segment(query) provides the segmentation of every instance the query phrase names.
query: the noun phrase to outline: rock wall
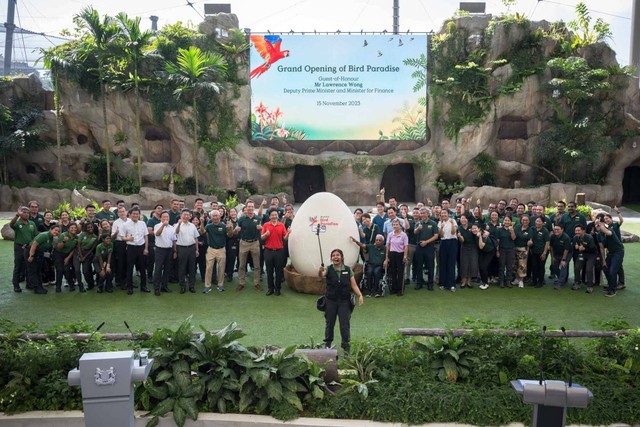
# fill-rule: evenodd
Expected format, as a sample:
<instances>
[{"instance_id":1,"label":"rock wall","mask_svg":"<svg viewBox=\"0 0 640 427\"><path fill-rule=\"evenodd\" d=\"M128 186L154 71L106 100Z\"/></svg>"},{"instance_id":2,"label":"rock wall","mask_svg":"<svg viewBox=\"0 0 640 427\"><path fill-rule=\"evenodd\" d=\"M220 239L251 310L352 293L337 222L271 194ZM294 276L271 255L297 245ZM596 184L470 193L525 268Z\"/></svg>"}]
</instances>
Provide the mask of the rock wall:
<instances>
[{"instance_id":1,"label":"rock wall","mask_svg":"<svg viewBox=\"0 0 640 427\"><path fill-rule=\"evenodd\" d=\"M479 153L488 153L499 159L496 173L500 187L527 186L535 184L543 172L531 166L532 157L531 149L551 112L541 88L549 76L533 76L525 79L519 92L498 97L481 123L463 127L455 139L445 136L443 120L434 123L432 114L428 115L428 138L423 141L307 141L303 143L274 141L258 146L249 142L250 86L240 86L239 97L233 97L234 89L226 86L227 102L233 105L238 133L243 136L235 149L217 154L215 165L209 165L204 148L198 152L199 162L194 158L192 141L185 126L190 115L190 108L178 113L166 113L163 123L155 123L149 101L141 102L143 181L149 187L167 188L162 178L173 170L183 177L193 176L194 167L198 164L202 185L211 184L224 189L235 189L240 181L253 180L261 193L276 188L293 193L293 170L296 165L317 165L323 167L327 191L337 193L347 204L358 205L368 203L379 187L385 167L401 163L413 164L415 172L415 200L437 199L438 193L433 183L438 177L445 176L471 185L476 177L472 162ZM96 153L105 151L104 129L101 104L78 86L64 82L61 86L65 144L62 149L64 177L70 180L81 181L86 179L88 162ZM640 162L640 148L631 148L640 145L640 138L631 139L612 156L606 186L564 186L556 192L554 185L528 190L497 190L491 187L479 190L469 186L464 194L495 199L498 194L521 194L525 200L530 192L535 200L555 200L586 190L588 199L607 204L619 204L622 198L622 179L625 167ZM122 172L135 174L136 152L133 96L111 91L106 97L109 135L112 151L125 157ZM55 172L56 158L55 148L27 155L20 154L10 166L10 174L15 179L36 184L45 172ZM52 94L43 90L36 78L15 79L10 94L29 94L45 110L53 109ZM525 36L525 32L515 25L511 31L496 31L487 48L490 58L497 59ZM459 18L454 24L469 31L468 43L483 43L484 31L490 17ZM640 118L640 97L637 80L632 80L623 96L625 113ZM236 15L207 17L200 29L213 38L216 26L237 26ZM490 91L494 91L513 74L509 64L496 68L490 82ZM53 111L46 111L45 123L50 130L43 136L55 146L55 124ZM596 46L603 61L615 62L608 47ZM545 40L544 48L547 53L555 48L554 41ZM639 124L629 118L626 128L636 130ZM545 21L531 24L533 28L549 26ZM248 67L239 72L248 79ZM8 102L7 91L0 99ZM215 136L216 128L212 125L211 133ZM114 135L121 142L113 144Z\"/></svg>"}]
</instances>

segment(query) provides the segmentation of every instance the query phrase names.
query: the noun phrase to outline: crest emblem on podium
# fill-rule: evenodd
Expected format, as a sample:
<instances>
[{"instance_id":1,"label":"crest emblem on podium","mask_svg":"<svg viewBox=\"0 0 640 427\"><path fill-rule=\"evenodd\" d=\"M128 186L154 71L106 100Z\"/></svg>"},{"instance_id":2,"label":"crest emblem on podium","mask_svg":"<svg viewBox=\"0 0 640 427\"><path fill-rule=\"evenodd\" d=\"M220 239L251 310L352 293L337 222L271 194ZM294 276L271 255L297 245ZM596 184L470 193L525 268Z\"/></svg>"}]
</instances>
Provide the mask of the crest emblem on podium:
<instances>
[{"instance_id":1,"label":"crest emblem on podium","mask_svg":"<svg viewBox=\"0 0 640 427\"><path fill-rule=\"evenodd\" d=\"M103 370L97 367L94 376L95 380L95 384L99 386L106 385L112 385L115 383L116 379L115 371L113 367L109 367L111 368Z\"/></svg>"}]
</instances>

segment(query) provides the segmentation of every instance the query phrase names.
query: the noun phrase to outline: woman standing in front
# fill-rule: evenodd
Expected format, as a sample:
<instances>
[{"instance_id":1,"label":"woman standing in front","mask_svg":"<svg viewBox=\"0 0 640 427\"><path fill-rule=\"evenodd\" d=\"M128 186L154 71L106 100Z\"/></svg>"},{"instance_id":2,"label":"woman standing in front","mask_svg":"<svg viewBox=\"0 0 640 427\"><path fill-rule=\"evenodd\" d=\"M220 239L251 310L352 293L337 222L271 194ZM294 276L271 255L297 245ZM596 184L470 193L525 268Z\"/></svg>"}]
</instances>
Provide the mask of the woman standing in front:
<instances>
[{"instance_id":1,"label":"woman standing in front","mask_svg":"<svg viewBox=\"0 0 640 427\"><path fill-rule=\"evenodd\" d=\"M440 279L439 284L441 289L455 292L455 283L456 275L455 268L458 250L457 231L457 224L449 215L448 209L442 209L438 226L439 234L441 243L438 263L441 264L440 273Z\"/></svg>"},{"instance_id":2,"label":"woman standing in front","mask_svg":"<svg viewBox=\"0 0 640 427\"><path fill-rule=\"evenodd\" d=\"M344 255L341 249L334 249L331 253L331 260L332 264L326 268L320 266L319 273L319 277L326 279L326 287L325 296L326 302L325 319L326 323L325 328L325 347L330 348L333 340L336 317L340 320L340 332L342 341L341 346L346 354L350 349L350 323L351 311L350 302L351 292L354 292L359 298L358 305L363 305L363 297L355 281L353 272L349 267L344 265Z\"/></svg>"},{"instance_id":3,"label":"woman standing in front","mask_svg":"<svg viewBox=\"0 0 640 427\"><path fill-rule=\"evenodd\" d=\"M402 296L404 289L404 281L403 277L404 269L404 265L407 261L408 257L408 236L401 230L400 220L397 218L392 221L392 232L388 234L387 238L386 253L386 258L383 265L392 281L391 293L394 293L398 296Z\"/></svg>"}]
</instances>

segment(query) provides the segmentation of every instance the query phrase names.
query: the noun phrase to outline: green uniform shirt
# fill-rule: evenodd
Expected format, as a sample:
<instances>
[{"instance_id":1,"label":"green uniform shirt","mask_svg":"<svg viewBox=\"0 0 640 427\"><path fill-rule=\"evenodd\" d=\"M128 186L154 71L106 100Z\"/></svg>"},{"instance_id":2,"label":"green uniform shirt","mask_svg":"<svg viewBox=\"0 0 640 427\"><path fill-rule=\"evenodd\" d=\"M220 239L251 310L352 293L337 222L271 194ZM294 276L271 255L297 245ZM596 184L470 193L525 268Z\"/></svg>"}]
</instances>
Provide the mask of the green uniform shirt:
<instances>
[{"instance_id":1,"label":"green uniform shirt","mask_svg":"<svg viewBox=\"0 0 640 427\"><path fill-rule=\"evenodd\" d=\"M96 242L98 238L95 234L91 233L83 232L78 236L79 245L84 254L85 253L91 250Z\"/></svg>"},{"instance_id":2,"label":"green uniform shirt","mask_svg":"<svg viewBox=\"0 0 640 427\"><path fill-rule=\"evenodd\" d=\"M549 233L547 229L543 226L540 230L534 227L531 228L531 238L533 242L532 253L537 254L543 254L546 243L549 241Z\"/></svg>"},{"instance_id":3,"label":"green uniform shirt","mask_svg":"<svg viewBox=\"0 0 640 427\"><path fill-rule=\"evenodd\" d=\"M253 218L249 218L248 216L244 216L238 220L238 225L241 229L239 233L240 240L257 240L260 236L260 232L256 227L261 224L261 220L258 216L254 214Z\"/></svg>"},{"instance_id":4,"label":"green uniform shirt","mask_svg":"<svg viewBox=\"0 0 640 427\"><path fill-rule=\"evenodd\" d=\"M95 217L99 219L100 221L104 220L108 220L110 222L114 222L117 218L116 214L114 212L110 211L106 212L102 209L97 212L96 211Z\"/></svg>"},{"instance_id":5,"label":"green uniform shirt","mask_svg":"<svg viewBox=\"0 0 640 427\"><path fill-rule=\"evenodd\" d=\"M44 224L44 216L41 214L39 213L34 217L30 215L29 216L28 220L33 221L37 227L43 224Z\"/></svg>"},{"instance_id":6,"label":"green uniform shirt","mask_svg":"<svg viewBox=\"0 0 640 427\"><path fill-rule=\"evenodd\" d=\"M15 234L14 243L21 245L30 244L38 233L37 232L37 226L32 220L28 219L26 224L21 220L23 219L18 219L12 228Z\"/></svg>"},{"instance_id":7,"label":"green uniform shirt","mask_svg":"<svg viewBox=\"0 0 640 427\"><path fill-rule=\"evenodd\" d=\"M102 256L103 263L104 262L106 262L108 258L108 255L113 252L113 244L111 241L109 244L105 246L103 242L96 247L95 256L98 257Z\"/></svg>"},{"instance_id":8,"label":"green uniform shirt","mask_svg":"<svg viewBox=\"0 0 640 427\"><path fill-rule=\"evenodd\" d=\"M422 228L417 236L417 242L425 241L431 239L433 236L438 234L438 227L437 223L430 219L425 220L427 221L420 220L420 224L422 224ZM429 244L433 244L435 242Z\"/></svg>"},{"instance_id":9,"label":"green uniform shirt","mask_svg":"<svg viewBox=\"0 0 640 427\"><path fill-rule=\"evenodd\" d=\"M476 236L476 243L477 245L479 239L482 238L482 239L484 243L484 247L480 250L483 252L488 253L494 251L495 251L495 246L492 239L490 235L486 237L487 238Z\"/></svg>"},{"instance_id":10,"label":"green uniform shirt","mask_svg":"<svg viewBox=\"0 0 640 427\"><path fill-rule=\"evenodd\" d=\"M460 225L457 230L462 236L464 240L462 243L463 246L476 246L477 242L474 235L471 231L471 225L468 224L467 229L466 229Z\"/></svg>"},{"instance_id":11,"label":"green uniform shirt","mask_svg":"<svg viewBox=\"0 0 640 427\"><path fill-rule=\"evenodd\" d=\"M38 243L37 250L41 252L44 252L52 249L53 236L49 231L38 234L34 239L34 242Z\"/></svg>"},{"instance_id":12,"label":"green uniform shirt","mask_svg":"<svg viewBox=\"0 0 640 427\"><path fill-rule=\"evenodd\" d=\"M586 228L587 222L585 216L580 213L576 211L574 217L571 217L569 213L564 214L559 222L564 226L564 232L571 238L573 238L575 234L575 225L580 224Z\"/></svg>"},{"instance_id":13,"label":"green uniform shirt","mask_svg":"<svg viewBox=\"0 0 640 427\"><path fill-rule=\"evenodd\" d=\"M497 229L496 237L499 241L499 250L506 249L515 249L515 241L512 239L510 230L506 230L506 229L501 227Z\"/></svg>"},{"instance_id":14,"label":"green uniform shirt","mask_svg":"<svg viewBox=\"0 0 640 427\"><path fill-rule=\"evenodd\" d=\"M65 254L69 254L71 251L77 247L78 239L78 235L72 235L67 232L63 232L65 233L60 234L58 243L64 242L64 246L60 249L56 248L56 250ZM65 243L64 240L65 237L69 239Z\"/></svg>"},{"instance_id":15,"label":"green uniform shirt","mask_svg":"<svg viewBox=\"0 0 640 427\"><path fill-rule=\"evenodd\" d=\"M497 226L490 222L488 222L487 221L485 230L489 231L490 235L494 236L496 239L498 236L498 230L500 230L502 225L499 221Z\"/></svg>"},{"instance_id":16,"label":"green uniform shirt","mask_svg":"<svg viewBox=\"0 0 640 427\"><path fill-rule=\"evenodd\" d=\"M528 241L531 240L532 234L531 226L523 229L522 224L517 224L514 228L516 235L515 246L519 248L526 247L528 246Z\"/></svg>"},{"instance_id":17,"label":"green uniform shirt","mask_svg":"<svg viewBox=\"0 0 640 427\"><path fill-rule=\"evenodd\" d=\"M486 222L487 222L484 217L480 217L478 218L474 216L472 216L469 220L469 226L474 225L474 224L478 226L478 228L484 231L485 229Z\"/></svg>"},{"instance_id":18,"label":"green uniform shirt","mask_svg":"<svg viewBox=\"0 0 640 427\"><path fill-rule=\"evenodd\" d=\"M172 211L174 210L170 210L168 211L169 215L169 225L175 225L179 220L181 216L181 211L179 210L176 212Z\"/></svg>"},{"instance_id":19,"label":"green uniform shirt","mask_svg":"<svg viewBox=\"0 0 640 427\"><path fill-rule=\"evenodd\" d=\"M612 235L608 236L601 232L599 232L600 237L600 241L607 250L607 251L611 253L622 252L624 251L624 247L620 240L615 233L612 229Z\"/></svg>"},{"instance_id":20,"label":"green uniform shirt","mask_svg":"<svg viewBox=\"0 0 640 427\"><path fill-rule=\"evenodd\" d=\"M408 218L409 225L409 229L407 230L408 242L410 244L417 244L417 236L413 231L413 230L419 221L417 222L412 219L414 218Z\"/></svg>"},{"instance_id":21,"label":"green uniform shirt","mask_svg":"<svg viewBox=\"0 0 640 427\"><path fill-rule=\"evenodd\" d=\"M550 240L550 246L552 250L555 257L559 257L563 256L564 250L571 250L571 238L565 233L561 233L563 234L559 237L554 234L551 235Z\"/></svg>"},{"instance_id":22,"label":"green uniform shirt","mask_svg":"<svg viewBox=\"0 0 640 427\"><path fill-rule=\"evenodd\" d=\"M578 253L582 252L575 248L576 245L581 244L585 248L584 253L593 254L597 253L597 247L594 238L589 234L585 233L582 238L578 238L578 236L574 236L573 241L573 247L574 253Z\"/></svg>"},{"instance_id":23,"label":"green uniform shirt","mask_svg":"<svg viewBox=\"0 0 640 427\"><path fill-rule=\"evenodd\" d=\"M609 227L609 229L615 233L620 241L621 243L622 241L622 240L620 228L620 224L617 222L613 222Z\"/></svg>"},{"instance_id":24,"label":"green uniform shirt","mask_svg":"<svg viewBox=\"0 0 640 427\"><path fill-rule=\"evenodd\" d=\"M334 272L335 271L339 279L342 275L342 271L344 271L344 269L337 269L332 263L330 266L326 267L326 272L328 275L329 268L333 268ZM353 269L349 269L350 277L354 277Z\"/></svg>"},{"instance_id":25,"label":"green uniform shirt","mask_svg":"<svg viewBox=\"0 0 640 427\"><path fill-rule=\"evenodd\" d=\"M383 265L385 259L386 253L386 247L383 243L379 248L374 244L366 244L366 251L369 255L368 262L373 265L379 266Z\"/></svg>"},{"instance_id":26,"label":"green uniform shirt","mask_svg":"<svg viewBox=\"0 0 640 427\"><path fill-rule=\"evenodd\" d=\"M213 222L206 225L205 228L207 239L208 246L214 248L223 248L226 246L227 238L227 230L225 222L220 221L218 225L213 224Z\"/></svg>"}]
</instances>

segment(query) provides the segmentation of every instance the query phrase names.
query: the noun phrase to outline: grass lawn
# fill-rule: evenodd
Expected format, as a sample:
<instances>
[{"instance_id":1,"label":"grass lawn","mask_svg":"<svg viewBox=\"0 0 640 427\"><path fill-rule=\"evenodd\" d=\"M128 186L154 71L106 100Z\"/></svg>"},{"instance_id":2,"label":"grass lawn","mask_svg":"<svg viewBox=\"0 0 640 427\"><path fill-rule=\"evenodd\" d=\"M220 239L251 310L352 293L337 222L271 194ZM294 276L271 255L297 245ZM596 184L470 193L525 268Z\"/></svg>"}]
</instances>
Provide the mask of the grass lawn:
<instances>
[{"instance_id":1,"label":"grass lawn","mask_svg":"<svg viewBox=\"0 0 640 427\"><path fill-rule=\"evenodd\" d=\"M187 316L193 316L193 323L211 329L222 328L234 320L248 334L243 343L247 345L273 344L281 346L322 341L324 326L322 314L315 309L316 296L299 294L289 290L285 283L283 295L269 297L252 289L252 275L248 274L247 289L240 293L234 291L236 284L230 284L227 291L221 293L214 291L207 295L201 293L202 284L198 281L196 294L180 294L175 291L178 285L172 284L173 293L156 297L152 294L135 293L132 297L120 290L110 294L97 294L93 291L84 294L65 292L56 295L51 288L49 294L41 296L26 292L19 294L12 292L11 275L13 264L12 242L0 240L0 317L22 324L37 322L41 329L83 320L93 325L107 321L101 332L126 332L123 321L127 321L134 330L153 330L159 327L177 327ZM402 327L457 327L465 318L490 320L502 323L525 315L552 328L591 329L595 322L622 315L633 327L640 327L640 244L628 244L625 249L625 266L627 289L622 291L614 298L605 298L598 288L591 294L568 290L554 291L550 285L540 289L527 288L499 289L494 286L484 292L477 288L455 292L415 290L410 286L404 297L391 296L377 299L366 298L364 306L356 308L352 320L352 339L386 335ZM336 327L336 344L339 344L339 333Z\"/></svg>"},{"instance_id":2,"label":"grass lawn","mask_svg":"<svg viewBox=\"0 0 640 427\"><path fill-rule=\"evenodd\" d=\"M637 212L640 212L640 203L627 203L629 204L625 204L624 206Z\"/></svg>"}]
</instances>

